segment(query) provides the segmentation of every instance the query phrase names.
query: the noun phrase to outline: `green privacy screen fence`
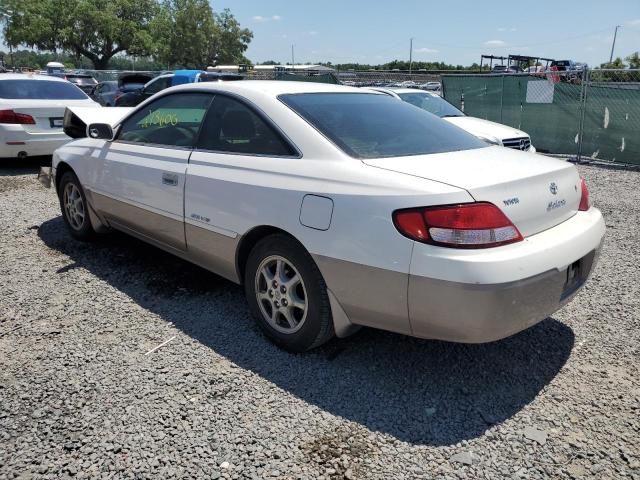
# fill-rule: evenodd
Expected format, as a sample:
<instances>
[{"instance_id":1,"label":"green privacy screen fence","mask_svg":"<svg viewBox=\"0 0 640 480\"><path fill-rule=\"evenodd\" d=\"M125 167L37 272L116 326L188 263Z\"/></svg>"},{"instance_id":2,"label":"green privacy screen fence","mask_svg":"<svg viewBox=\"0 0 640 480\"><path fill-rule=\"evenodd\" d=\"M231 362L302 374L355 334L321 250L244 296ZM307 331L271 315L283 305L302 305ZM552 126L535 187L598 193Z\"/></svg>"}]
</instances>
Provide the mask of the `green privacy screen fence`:
<instances>
[{"instance_id":1,"label":"green privacy screen fence","mask_svg":"<svg viewBox=\"0 0 640 480\"><path fill-rule=\"evenodd\" d=\"M579 159L596 159L623 163L640 164L640 70L588 70L579 72L551 72L535 74L497 75L443 75L442 80L443 97L469 115L505 124L523 130L529 134L533 145L541 152L575 155Z\"/></svg>"}]
</instances>

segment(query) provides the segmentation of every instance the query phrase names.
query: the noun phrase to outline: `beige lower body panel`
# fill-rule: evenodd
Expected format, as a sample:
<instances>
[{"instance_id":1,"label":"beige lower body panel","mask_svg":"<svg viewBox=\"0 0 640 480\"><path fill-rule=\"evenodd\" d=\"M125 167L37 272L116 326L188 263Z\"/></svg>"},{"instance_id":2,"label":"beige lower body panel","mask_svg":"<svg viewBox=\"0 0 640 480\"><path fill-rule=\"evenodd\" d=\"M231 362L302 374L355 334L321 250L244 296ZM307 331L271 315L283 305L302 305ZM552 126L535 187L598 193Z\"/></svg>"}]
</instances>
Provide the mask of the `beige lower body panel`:
<instances>
[{"instance_id":1,"label":"beige lower body panel","mask_svg":"<svg viewBox=\"0 0 640 480\"><path fill-rule=\"evenodd\" d=\"M408 317L407 292L408 274L378 268L318 255L313 255L314 259L319 268L328 287L335 296L351 323L411 335L411 331Z\"/></svg>"},{"instance_id":2,"label":"beige lower body panel","mask_svg":"<svg viewBox=\"0 0 640 480\"><path fill-rule=\"evenodd\" d=\"M185 226L186 239L188 246L187 254L190 261L236 283L240 282L236 266L236 252L239 244L240 236L233 237L215 232L205 228L200 227L187 223Z\"/></svg>"},{"instance_id":3,"label":"beige lower body panel","mask_svg":"<svg viewBox=\"0 0 640 480\"><path fill-rule=\"evenodd\" d=\"M136 232L147 238L151 238L176 250L186 251L184 222L167 216L152 212L146 209L91 191L91 198L95 210L101 214L109 224L117 228Z\"/></svg>"}]
</instances>

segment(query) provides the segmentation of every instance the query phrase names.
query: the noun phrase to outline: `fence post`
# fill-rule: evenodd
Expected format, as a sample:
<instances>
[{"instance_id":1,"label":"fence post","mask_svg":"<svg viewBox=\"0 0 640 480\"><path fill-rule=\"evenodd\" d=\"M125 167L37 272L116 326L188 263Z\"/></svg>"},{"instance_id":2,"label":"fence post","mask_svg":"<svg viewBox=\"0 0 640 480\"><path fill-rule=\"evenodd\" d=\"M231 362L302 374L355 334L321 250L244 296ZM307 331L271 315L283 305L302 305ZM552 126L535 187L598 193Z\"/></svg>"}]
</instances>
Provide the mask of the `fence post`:
<instances>
[{"instance_id":1,"label":"fence post","mask_svg":"<svg viewBox=\"0 0 640 480\"><path fill-rule=\"evenodd\" d=\"M579 124L578 139L578 146L576 162L581 163L582 150L584 127L584 123L586 108L586 103L589 79L590 77L589 73L589 69L585 68L583 72L583 76L581 92L581 103L580 101L581 108Z\"/></svg>"},{"instance_id":2,"label":"fence post","mask_svg":"<svg viewBox=\"0 0 640 480\"><path fill-rule=\"evenodd\" d=\"M500 111L500 123L504 122L503 121L503 108L504 88L504 84L505 76L503 73L502 78L501 92Z\"/></svg>"}]
</instances>

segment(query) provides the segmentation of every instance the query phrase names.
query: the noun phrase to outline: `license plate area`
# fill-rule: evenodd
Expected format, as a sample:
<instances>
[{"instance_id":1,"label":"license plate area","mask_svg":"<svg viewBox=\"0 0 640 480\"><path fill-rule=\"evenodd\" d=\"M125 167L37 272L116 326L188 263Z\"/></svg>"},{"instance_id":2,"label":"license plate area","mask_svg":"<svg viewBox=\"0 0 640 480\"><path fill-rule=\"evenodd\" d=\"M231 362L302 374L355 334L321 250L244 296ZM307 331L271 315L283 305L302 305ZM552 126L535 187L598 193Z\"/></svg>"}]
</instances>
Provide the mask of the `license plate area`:
<instances>
[{"instance_id":1,"label":"license plate area","mask_svg":"<svg viewBox=\"0 0 640 480\"><path fill-rule=\"evenodd\" d=\"M567 267L566 274L566 279L560 300L563 300L571 295L583 285L586 279L586 275L584 273L585 261L584 257L574 262Z\"/></svg>"},{"instance_id":2,"label":"license plate area","mask_svg":"<svg viewBox=\"0 0 640 480\"><path fill-rule=\"evenodd\" d=\"M53 128L63 128L63 117L53 117L49 118L50 127Z\"/></svg>"}]
</instances>

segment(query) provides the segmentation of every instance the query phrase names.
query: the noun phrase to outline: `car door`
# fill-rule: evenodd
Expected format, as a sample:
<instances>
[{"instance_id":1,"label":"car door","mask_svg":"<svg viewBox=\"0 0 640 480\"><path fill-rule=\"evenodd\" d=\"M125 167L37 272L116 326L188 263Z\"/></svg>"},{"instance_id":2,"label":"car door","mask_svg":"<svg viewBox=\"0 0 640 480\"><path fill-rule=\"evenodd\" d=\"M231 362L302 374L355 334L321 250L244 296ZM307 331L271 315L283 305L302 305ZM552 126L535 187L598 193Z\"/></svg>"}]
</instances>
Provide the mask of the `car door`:
<instances>
[{"instance_id":1,"label":"car door","mask_svg":"<svg viewBox=\"0 0 640 480\"><path fill-rule=\"evenodd\" d=\"M184 189L187 164L204 116L213 96L205 93L173 93L161 97L137 110L121 123L114 141L108 142L94 151L95 162L93 179L88 180L94 205L115 227L155 241L178 250L185 250L184 219Z\"/></svg>"},{"instance_id":2,"label":"car door","mask_svg":"<svg viewBox=\"0 0 640 480\"><path fill-rule=\"evenodd\" d=\"M202 125L198 141L189 162L185 192L185 229L189 255L200 264L231 280L236 280L235 253L240 234L245 233L249 225L268 223L274 214L296 219L300 207L301 195L293 186L290 190L282 187L295 179L291 162L299 162L300 154L267 117L240 98L217 93ZM279 211L279 203L275 201L271 185L278 190L279 195L289 195L290 211Z\"/></svg>"}]
</instances>

